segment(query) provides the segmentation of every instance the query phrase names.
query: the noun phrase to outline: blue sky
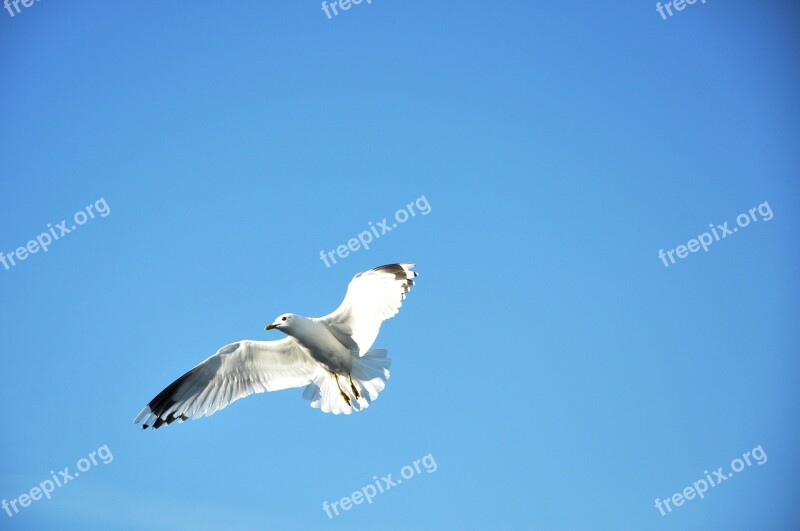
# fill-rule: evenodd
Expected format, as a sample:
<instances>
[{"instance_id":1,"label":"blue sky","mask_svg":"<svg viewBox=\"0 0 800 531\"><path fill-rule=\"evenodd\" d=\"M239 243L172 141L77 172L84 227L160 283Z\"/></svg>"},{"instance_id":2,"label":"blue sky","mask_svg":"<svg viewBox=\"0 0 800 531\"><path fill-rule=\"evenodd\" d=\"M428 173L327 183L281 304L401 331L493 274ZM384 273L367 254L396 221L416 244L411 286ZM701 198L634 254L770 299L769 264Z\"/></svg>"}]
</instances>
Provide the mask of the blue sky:
<instances>
[{"instance_id":1,"label":"blue sky","mask_svg":"<svg viewBox=\"0 0 800 531\"><path fill-rule=\"evenodd\" d=\"M663 21L651 2L495 3L362 2L328 20L317 2L266 3L66 2L42 0L12 16L0 10L0 137L0 250L7 255L101 198L109 210L0 273L4 429L0 430L0 499L13 500L105 445L112 457L10 517L0 509L2 529L630 529L784 529L798 518L798 250L799 88L798 7L792 2L699 1ZM338 305L354 273L396 261L415 261L421 278L398 316L384 325L375 346L388 349L394 365L387 388L369 410L349 417L322 415L292 390L246 398L212 417L145 433L133 426L133 417L157 392L221 346L240 339L277 339L262 327L283 312L323 316ZM438 466L332 519L321 508L430 453ZM423 196L431 207L329 268L318 257ZM658 256L766 202L772 215L665 267ZM654 501L666 499L759 446L767 457L662 516Z\"/></svg>"}]
</instances>

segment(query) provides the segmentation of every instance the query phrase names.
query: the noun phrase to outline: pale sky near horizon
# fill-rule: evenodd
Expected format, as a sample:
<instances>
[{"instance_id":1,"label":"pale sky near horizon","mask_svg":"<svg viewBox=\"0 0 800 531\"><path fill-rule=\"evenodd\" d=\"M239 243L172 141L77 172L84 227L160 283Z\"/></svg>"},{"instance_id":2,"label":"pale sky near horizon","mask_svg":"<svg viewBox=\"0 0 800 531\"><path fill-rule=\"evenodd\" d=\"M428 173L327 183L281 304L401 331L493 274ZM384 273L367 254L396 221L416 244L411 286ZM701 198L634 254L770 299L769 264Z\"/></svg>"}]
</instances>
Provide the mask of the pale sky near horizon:
<instances>
[{"instance_id":1,"label":"pale sky near horizon","mask_svg":"<svg viewBox=\"0 0 800 531\"><path fill-rule=\"evenodd\" d=\"M3 428L0 432L0 501L15 500L66 468L86 471L12 516L0 508L2 530L291 529L783 530L798 522L798 328L799 12L795 2L697 1L663 21L652 2L492 3L361 2L329 19L319 3L114 3L41 0L11 16L0 4L0 153L0 251L16 265L0 266ZM143 433L131 421L157 392L222 346L241 339L279 339L263 327L284 311L318 317L336 308L354 274L389 262L416 262L420 277L397 317L385 323L374 347L387 349L393 362L388 386L368 410L348 417L327 415L309 407L298 389L249 397L208 418ZM329 520L323 508L426 456L437 464ZM424 196L429 207L329 267L319 258ZM755 207L757 220L666 267L658 255L678 248ZM746 454L751 464L703 494L673 507L672 497L721 468L724 475ZM15 253L43 233L60 236L45 251ZM663 517L654 500L671 500Z\"/></svg>"}]
</instances>

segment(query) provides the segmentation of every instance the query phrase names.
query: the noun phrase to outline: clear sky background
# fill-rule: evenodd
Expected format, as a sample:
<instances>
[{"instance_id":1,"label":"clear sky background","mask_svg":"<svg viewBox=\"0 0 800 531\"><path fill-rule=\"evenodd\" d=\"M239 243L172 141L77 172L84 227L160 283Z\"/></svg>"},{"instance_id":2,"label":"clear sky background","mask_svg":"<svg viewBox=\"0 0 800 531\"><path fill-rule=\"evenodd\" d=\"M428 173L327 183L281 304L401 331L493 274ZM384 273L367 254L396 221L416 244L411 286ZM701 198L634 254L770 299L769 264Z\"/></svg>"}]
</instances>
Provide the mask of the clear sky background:
<instances>
[{"instance_id":1,"label":"clear sky background","mask_svg":"<svg viewBox=\"0 0 800 531\"><path fill-rule=\"evenodd\" d=\"M662 21L652 2L432 2L372 0L328 20L318 2L63 2L40 0L13 17L0 10L0 251L8 254L102 197L111 209L8 270L0 266L3 427L0 431L0 498L11 500L105 444L114 456L12 517L0 511L0 529L335 529L787 529L800 518L798 271L800 100L797 3L707 0ZM131 421L161 388L223 345L241 339L278 339L262 327L284 311L319 316L337 307L354 273L395 261L415 261L421 277L397 317L385 323L375 346L388 349L394 365L387 388L369 410L349 417L324 415L300 399L301 389L250 397L209 418L144 433ZM438 466L329 521L321 502L332 502L430 453ZM422 195L432 208L329 268L318 258ZM654 505L760 444L768 458L663 516ZM766 201L774 214L666 268L657 256Z\"/></svg>"}]
</instances>

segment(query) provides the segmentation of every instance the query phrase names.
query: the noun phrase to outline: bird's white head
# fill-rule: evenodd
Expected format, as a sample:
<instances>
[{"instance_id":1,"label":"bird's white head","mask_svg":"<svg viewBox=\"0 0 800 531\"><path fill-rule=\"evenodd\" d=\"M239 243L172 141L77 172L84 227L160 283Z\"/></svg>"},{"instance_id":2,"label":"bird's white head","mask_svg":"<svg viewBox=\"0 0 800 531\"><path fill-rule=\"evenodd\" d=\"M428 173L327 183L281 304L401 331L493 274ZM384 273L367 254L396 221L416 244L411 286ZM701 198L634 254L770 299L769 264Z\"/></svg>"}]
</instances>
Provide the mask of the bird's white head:
<instances>
[{"instance_id":1,"label":"bird's white head","mask_svg":"<svg viewBox=\"0 0 800 531\"><path fill-rule=\"evenodd\" d=\"M286 333L291 329L292 325L297 317L296 315L289 313L283 314L277 317L273 323L266 326L264 330L269 330L276 329L280 330Z\"/></svg>"}]
</instances>

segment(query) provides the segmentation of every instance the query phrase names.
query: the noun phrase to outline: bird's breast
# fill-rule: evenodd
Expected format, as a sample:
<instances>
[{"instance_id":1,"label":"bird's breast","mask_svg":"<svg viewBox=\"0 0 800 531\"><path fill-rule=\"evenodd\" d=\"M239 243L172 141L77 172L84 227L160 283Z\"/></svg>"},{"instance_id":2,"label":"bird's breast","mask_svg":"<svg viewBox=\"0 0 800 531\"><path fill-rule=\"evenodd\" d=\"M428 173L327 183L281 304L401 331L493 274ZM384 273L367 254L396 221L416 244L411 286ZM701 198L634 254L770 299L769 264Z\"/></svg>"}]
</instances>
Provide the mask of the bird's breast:
<instances>
[{"instance_id":1,"label":"bird's breast","mask_svg":"<svg viewBox=\"0 0 800 531\"><path fill-rule=\"evenodd\" d=\"M301 329L297 330L294 336L297 341L308 350L312 357L331 371L341 374L349 374L352 368L352 355L349 349L342 344L330 331L326 324L310 321Z\"/></svg>"}]
</instances>

